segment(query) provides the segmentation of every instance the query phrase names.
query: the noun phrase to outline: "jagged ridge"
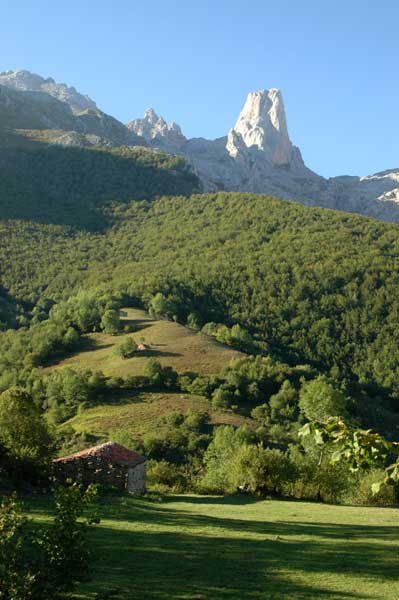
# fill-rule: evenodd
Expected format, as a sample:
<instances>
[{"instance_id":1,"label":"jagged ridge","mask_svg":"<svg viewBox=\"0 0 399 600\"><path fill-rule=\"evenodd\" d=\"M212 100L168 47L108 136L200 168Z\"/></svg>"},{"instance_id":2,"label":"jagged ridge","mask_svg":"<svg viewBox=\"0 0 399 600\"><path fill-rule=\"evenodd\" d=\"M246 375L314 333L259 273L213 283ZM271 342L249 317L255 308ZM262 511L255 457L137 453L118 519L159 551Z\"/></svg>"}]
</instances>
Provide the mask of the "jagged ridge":
<instances>
[{"instance_id":1,"label":"jagged ridge","mask_svg":"<svg viewBox=\"0 0 399 600\"><path fill-rule=\"evenodd\" d=\"M359 213L390 221L399 222L399 170L391 170L365 177L351 177L345 176L326 179L311 171L304 163L299 149L290 140L282 95L279 89L259 90L249 94L235 125L226 136L215 140L200 138L186 139L177 123L168 123L152 109L148 109L142 119L136 119L125 125L99 110L93 100L65 84L58 84L51 78L45 79L28 71L7 71L0 74L0 126L16 128L51 130L50 142L73 146L108 145L145 145L183 156L202 180L204 191L221 190L271 194L284 199L297 200L305 204L332 208Z\"/></svg>"}]
</instances>

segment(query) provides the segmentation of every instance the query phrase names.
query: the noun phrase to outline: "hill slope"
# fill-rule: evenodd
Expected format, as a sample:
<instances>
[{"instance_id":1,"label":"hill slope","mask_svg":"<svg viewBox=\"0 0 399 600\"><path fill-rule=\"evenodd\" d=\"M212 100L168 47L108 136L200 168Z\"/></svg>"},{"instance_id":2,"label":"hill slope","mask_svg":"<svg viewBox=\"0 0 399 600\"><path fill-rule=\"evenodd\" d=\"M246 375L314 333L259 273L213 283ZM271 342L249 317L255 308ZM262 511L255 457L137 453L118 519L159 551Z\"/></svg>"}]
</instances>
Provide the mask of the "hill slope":
<instances>
[{"instance_id":1,"label":"hill slope","mask_svg":"<svg viewBox=\"0 0 399 600\"><path fill-rule=\"evenodd\" d=\"M37 133L20 131L16 134L9 133L2 139L0 161L0 214L3 219L27 219L47 223L65 224L81 228L102 228L107 221L104 209L117 201L150 199L163 194L189 194L198 189L198 180L188 169L183 159L156 152L138 148L111 148L95 147L89 148L67 147L47 144Z\"/></svg>"},{"instance_id":2,"label":"hill slope","mask_svg":"<svg viewBox=\"0 0 399 600\"><path fill-rule=\"evenodd\" d=\"M99 139L104 138L109 145L146 145L145 141L131 131L116 119L104 113L95 107L85 106L78 112L72 110L69 104L44 91L14 89L1 85L2 79L0 74L0 131L5 129L10 130L20 129L37 130L60 130L64 132L77 132L88 137L90 143L90 136L94 136Z\"/></svg>"},{"instance_id":3,"label":"hill slope","mask_svg":"<svg viewBox=\"0 0 399 600\"><path fill-rule=\"evenodd\" d=\"M153 294L160 291L171 297L183 323L190 313L197 313L201 322L216 321L231 324L238 322L267 341L273 350L283 354L285 360L313 363L339 377L355 377L364 383L376 383L382 388L397 390L399 367L399 334L397 326L399 311L399 232L396 226L328 210L312 209L262 196L223 194L161 199L155 202L118 205L113 212L114 225L99 236L84 232L77 234L63 228L17 223L4 226L0 248L1 280L13 298L28 300L43 297L58 299L79 287L120 290L146 305ZM51 248L51 262L47 257Z\"/></svg>"},{"instance_id":4,"label":"hill slope","mask_svg":"<svg viewBox=\"0 0 399 600\"><path fill-rule=\"evenodd\" d=\"M186 371L194 371L200 374L216 374L234 358L238 358L243 355L236 350L218 343L211 337L199 334L179 324L164 320L153 320L144 310L124 308L121 323L122 327L129 324L135 332L116 336L103 333L88 334L90 348L63 360L54 367L56 368L69 366L75 368L82 367L94 370L100 370L107 376L125 377L129 375L143 375L145 367L149 357L154 357L164 366L171 366L179 373ZM138 345L142 340L148 349L131 358L126 359L116 356L114 352L115 346L125 341L131 337Z\"/></svg>"}]
</instances>

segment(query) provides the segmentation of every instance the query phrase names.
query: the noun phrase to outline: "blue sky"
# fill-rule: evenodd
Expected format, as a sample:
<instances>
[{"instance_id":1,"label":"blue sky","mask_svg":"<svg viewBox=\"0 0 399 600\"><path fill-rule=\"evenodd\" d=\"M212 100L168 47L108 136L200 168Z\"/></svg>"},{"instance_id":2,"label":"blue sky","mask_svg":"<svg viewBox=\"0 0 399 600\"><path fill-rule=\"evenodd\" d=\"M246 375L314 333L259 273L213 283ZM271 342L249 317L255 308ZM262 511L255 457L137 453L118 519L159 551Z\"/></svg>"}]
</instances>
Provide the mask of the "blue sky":
<instances>
[{"instance_id":1,"label":"blue sky","mask_svg":"<svg viewBox=\"0 0 399 600\"><path fill-rule=\"evenodd\" d=\"M398 107L399 85L399 51L398 36L399 4L398 0L272 0L252 0L248 2L232 0L79 0L0 0L0 70L24 68L69 84L96 100L98 107L124 121L140 116L149 105L167 119L178 122L186 135L213 138L225 135L234 124L248 92L277 86L283 90L291 139L301 150L308 166L322 175L365 174L399 166L399 130Z\"/></svg>"}]
</instances>

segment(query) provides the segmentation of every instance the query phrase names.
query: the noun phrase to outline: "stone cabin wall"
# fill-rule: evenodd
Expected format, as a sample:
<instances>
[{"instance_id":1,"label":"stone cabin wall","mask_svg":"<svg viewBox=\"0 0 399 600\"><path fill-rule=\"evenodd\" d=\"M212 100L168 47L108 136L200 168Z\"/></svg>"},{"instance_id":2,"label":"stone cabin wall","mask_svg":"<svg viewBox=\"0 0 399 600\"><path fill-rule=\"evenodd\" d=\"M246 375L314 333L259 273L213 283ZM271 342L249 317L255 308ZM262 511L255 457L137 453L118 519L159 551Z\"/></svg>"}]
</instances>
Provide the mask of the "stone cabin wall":
<instances>
[{"instance_id":1,"label":"stone cabin wall","mask_svg":"<svg viewBox=\"0 0 399 600\"><path fill-rule=\"evenodd\" d=\"M145 493L146 489L146 464L145 462L129 469L128 474L128 483L127 488L130 493L136 494L140 494Z\"/></svg>"},{"instance_id":2,"label":"stone cabin wall","mask_svg":"<svg viewBox=\"0 0 399 600\"><path fill-rule=\"evenodd\" d=\"M82 457L67 461L53 463L53 469L54 475L60 482L64 482L68 479L80 482L86 485L93 483L116 486L121 489L127 489L128 485L128 478L129 468L124 466L113 464L108 460L98 456L91 456L87 457Z\"/></svg>"}]
</instances>

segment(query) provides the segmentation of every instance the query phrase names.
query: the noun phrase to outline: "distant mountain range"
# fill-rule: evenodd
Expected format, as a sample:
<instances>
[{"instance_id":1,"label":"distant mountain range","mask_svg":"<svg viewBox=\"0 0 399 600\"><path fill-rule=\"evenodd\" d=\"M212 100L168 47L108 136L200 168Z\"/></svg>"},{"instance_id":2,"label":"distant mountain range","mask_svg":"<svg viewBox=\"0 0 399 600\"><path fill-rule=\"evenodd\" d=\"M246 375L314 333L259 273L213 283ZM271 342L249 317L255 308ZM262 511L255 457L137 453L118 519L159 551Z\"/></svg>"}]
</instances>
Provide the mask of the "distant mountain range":
<instances>
[{"instance_id":1,"label":"distant mountain range","mask_svg":"<svg viewBox=\"0 0 399 600\"><path fill-rule=\"evenodd\" d=\"M126 125L101 111L93 100L65 84L58 84L51 78L46 79L26 71L7 71L0 74L0 127L7 129L41 130L48 133L48 142L79 146L102 145L106 146L139 145L183 156L200 178L204 191L224 190L271 194L284 199L295 200L305 204L354 212L389 221L399 222L399 168L364 177L343 176L326 179L313 172L304 164L300 151L290 140L282 95L278 89L262 90L250 93L235 125L226 136L215 140L200 138L186 139L177 123L168 123L152 109L146 110L144 118L133 120Z\"/></svg>"}]
</instances>

